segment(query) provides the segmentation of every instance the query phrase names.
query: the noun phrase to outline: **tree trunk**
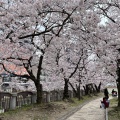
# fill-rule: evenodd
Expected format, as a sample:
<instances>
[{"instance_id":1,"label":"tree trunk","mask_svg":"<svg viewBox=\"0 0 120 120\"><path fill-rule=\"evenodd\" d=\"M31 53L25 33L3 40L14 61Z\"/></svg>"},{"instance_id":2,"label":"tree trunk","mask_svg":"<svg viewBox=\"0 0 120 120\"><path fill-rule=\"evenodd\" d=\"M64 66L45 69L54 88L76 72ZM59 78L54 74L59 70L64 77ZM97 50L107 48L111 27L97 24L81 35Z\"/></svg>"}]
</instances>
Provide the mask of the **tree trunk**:
<instances>
[{"instance_id":1,"label":"tree trunk","mask_svg":"<svg viewBox=\"0 0 120 120\"><path fill-rule=\"evenodd\" d=\"M120 107L120 83L117 83L118 95L118 107ZM120 82L120 79L119 80Z\"/></svg>"},{"instance_id":2,"label":"tree trunk","mask_svg":"<svg viewBox=\"0 0 120 120\"><path fill-rule=\"evenodd\" d=\"M41 84L37 82L35 83L37 94L37 101L36 99L37 104L41 104L42 102L42 92L43 92L42 88L42 84Z\"/></svg>"},{"instance_id":3,"label":"tree trunk","mask_svg":"<svg viewBox=\"0 0 120 120\"><path fill-rule=\"evenodd\" d=\"M117 62L117 71L116 72L118 77L116 81L117 83L118 95L118 107L120 107L120 59L118 59Z\"/></svg>"},{"instance_id":4,"label":"tree trunk","mask_svg":"<svg viewBox=\"0 0 120 120\"><path fill-rule=\"evenodd\" d=\"M78 96L78 100L80 100L81 97L80 92L80 82L79 85L77 89Z\"/></svg>"},{"instance_id":5,"label":"tree trunk","mask_svg":"<svg viewBox=\"0 0 120 120\"><path fill-rule=\"evenodd\" d=\"M77 91L69 81L69 84L72 88L75 95L76 98L77 96Z\"/></svg>"},{"instance_id":6,"label":"tree trunk","mask_svg":"<svg viewBox=\"0 0 120 120\"><path fill-rule=\"evenodd\" d=\"M98 88L98 92L100 93L101 86L101 82L100 81Z\"/></svg>"},{"instance_id":7,"label":"tree trunk","mask_svg":"<svg viewBox=\"0 0 120 120\"><path fill-rule=\"evenodd\" d=\"M65 78L64 77L64 82L65 82L63 95L63 100L66 99L70 98L69 97L68 89L68 85L69 79Z\"/></svg>"},{"instance_id":8,"label":"tree trunk","mask_svg":"<svg viewBox=\"0 0 120 120\"><path fill-rule=\"evenodd\" d=\"M96 84L94 82L94 85L97 93L98 91L99 93L99 90Z\"/></svg>"},{"instance_id":9,"label":"tree trunk","mask_svg":"<svg viewBox=\"0 0 120 120\"><path fill-rule=\"evenodd\" d=\"M84 86L83 86L85 93L85 95L88 95L89 93L89 88L87 84Z\"/></svg>"},{"instance_id":10,"label":"tree trunk","mask_svg":"<svg viewBox=\"0 0 120 120\"><path fill-rule=\"evenodd\" d=\"M83 86L85 93L86 96L86 88L87 87Z\"/></svg>"}]
</instances>

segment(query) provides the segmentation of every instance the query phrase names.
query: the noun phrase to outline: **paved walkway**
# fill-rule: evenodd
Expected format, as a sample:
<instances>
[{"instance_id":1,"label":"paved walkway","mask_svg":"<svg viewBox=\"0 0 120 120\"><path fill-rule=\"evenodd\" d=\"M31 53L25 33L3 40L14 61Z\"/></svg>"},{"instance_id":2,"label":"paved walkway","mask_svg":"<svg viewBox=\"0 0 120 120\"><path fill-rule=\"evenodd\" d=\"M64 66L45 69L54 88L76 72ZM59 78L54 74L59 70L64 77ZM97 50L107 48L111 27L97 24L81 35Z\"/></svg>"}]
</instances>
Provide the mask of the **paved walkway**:
<instances>
[{"instance_id":1,"label":"paved walkway","mask_svg":"<svg viewBox=\"0 0 120 120\"><path fill-rule=\"evenodd\" d=\"M71 116L65 120L105 120L105 110L106 109L100 108L100 100L102 100L102 98L98 98L100 99L96 99L83 106L83 107Z\"/></svg>"}]
</instances>

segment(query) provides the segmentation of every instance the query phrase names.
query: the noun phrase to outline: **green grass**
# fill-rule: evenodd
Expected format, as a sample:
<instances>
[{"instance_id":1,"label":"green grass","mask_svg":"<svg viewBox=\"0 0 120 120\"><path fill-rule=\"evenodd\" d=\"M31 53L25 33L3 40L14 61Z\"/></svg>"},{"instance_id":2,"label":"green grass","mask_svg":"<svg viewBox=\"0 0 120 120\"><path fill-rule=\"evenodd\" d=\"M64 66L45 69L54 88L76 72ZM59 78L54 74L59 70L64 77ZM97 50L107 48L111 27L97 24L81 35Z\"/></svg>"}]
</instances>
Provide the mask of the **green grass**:
<instances>
[{"instance_id":1,"label":"green grass","mask_svg":"<svg viewBox=\"0 0 120 120\"><path fill-rule=\"evenodd\" d=\"M89 95L82 97L81 100L79 100L76 98L72 98L73 102L74 101L72 105L75 105L76 106L88 101L94 99L98 97L99 96L90 96Z\"/></svg>"},{"instance_id":2,"label":"green grass","mask_svg":"<svg viewBox=\"0 0 120 120\"><path fill-rule=\"evenodd\" d=\"M102 97L103 95L103 93L101 93L94 95L90 95L82 96L82 97L79 101L78 98L73 98L70 100L74 102L71 103L71 106L78 106L87 102L95 99L99 97Z\"/></svg>"},{"instance_id":3,"label":"green grass","mask_svg":"<svg viewBox=\"0 0 120 120\"><path fill-rule=\"evenodd\" d=\"M120 120L120 107L117 107L118 100L116 99L118 98L114 98L110 100L110 108L108 110L108 120Z\"/></svg>"},{"instance_id":4,"label":"green grass","mask_svg":"<svg viewBox=\"0 0 120 120\"><path fill-rule=\"evenodd\" d=\"M54 117L55 114L59 114L63 112L63 113L68 111L71 110L72 110L80 105L82 105L82 104L94 99L102 96L102 94L99 94L95 96L92 95L92 96L87 95L89 96L83 96L81 100L80 101L76 98L73 98L68 100L53 102L41 104L26 105L21 107L22 108L18 108L14 110L10 110L4 113L0 114L0 118L11 118L8 120L11 120L15 117L13 116L18 116L18 120L21 116L25 116L25 114L29 117L32 113L31 119L34 120L49 120L50 117Z\"/></svg>"},{"instance_id":5,"label":"green grass","mask_svg":"<svg viewBox=\"0 0 120 120\"><path fill-rule=\"evenodd\" d=\"M34 105L23 105L22 107L18 108L17 108L14 110L9 110L4 113L1 113L0 115L15 114L18 113L21 111L26 111L30 110L33 106Z\"/></svg>"}]
</instances>

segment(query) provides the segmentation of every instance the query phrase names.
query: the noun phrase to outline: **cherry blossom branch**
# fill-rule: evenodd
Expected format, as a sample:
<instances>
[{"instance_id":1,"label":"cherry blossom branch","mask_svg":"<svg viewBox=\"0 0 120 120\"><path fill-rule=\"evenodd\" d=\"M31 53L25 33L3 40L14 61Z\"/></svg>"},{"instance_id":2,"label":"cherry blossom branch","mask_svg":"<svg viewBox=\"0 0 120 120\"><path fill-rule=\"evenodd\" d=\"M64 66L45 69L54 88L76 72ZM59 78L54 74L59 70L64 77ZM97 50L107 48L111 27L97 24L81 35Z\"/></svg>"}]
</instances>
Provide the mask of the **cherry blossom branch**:
<instances>
[{"instance_id":1,"label":"cherry blossom branch","mask_svg":"<svg viewBox=\"0 0 120 120\"><path fill-rule=\"evenodd\" d=\"M0 63L1 66L2 64L3 69L7 72L16 76L26 78L31 79L31 77L30 76L26 74L22 75L15 74L15 73L8 70L3 63Z\"/></svg>"}]
</instances>

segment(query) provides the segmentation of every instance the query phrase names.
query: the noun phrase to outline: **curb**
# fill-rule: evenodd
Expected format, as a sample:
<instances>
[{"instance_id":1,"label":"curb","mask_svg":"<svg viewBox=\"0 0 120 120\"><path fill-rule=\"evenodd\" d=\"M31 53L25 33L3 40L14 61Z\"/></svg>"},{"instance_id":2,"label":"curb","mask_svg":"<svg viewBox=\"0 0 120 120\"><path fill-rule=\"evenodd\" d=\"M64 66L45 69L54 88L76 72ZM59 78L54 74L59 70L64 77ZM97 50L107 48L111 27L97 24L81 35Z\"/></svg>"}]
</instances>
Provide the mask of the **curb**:
<instances>
[{"instance_id":1,"label":"curb","mask_svg":"<svg viewBox=\"0 0 120 120\"><path fill-rule=\"evenodd\" d=\"M108 120L108 109L106 107L105 114L105 120Z\"/></svg>"}]
</instances>

